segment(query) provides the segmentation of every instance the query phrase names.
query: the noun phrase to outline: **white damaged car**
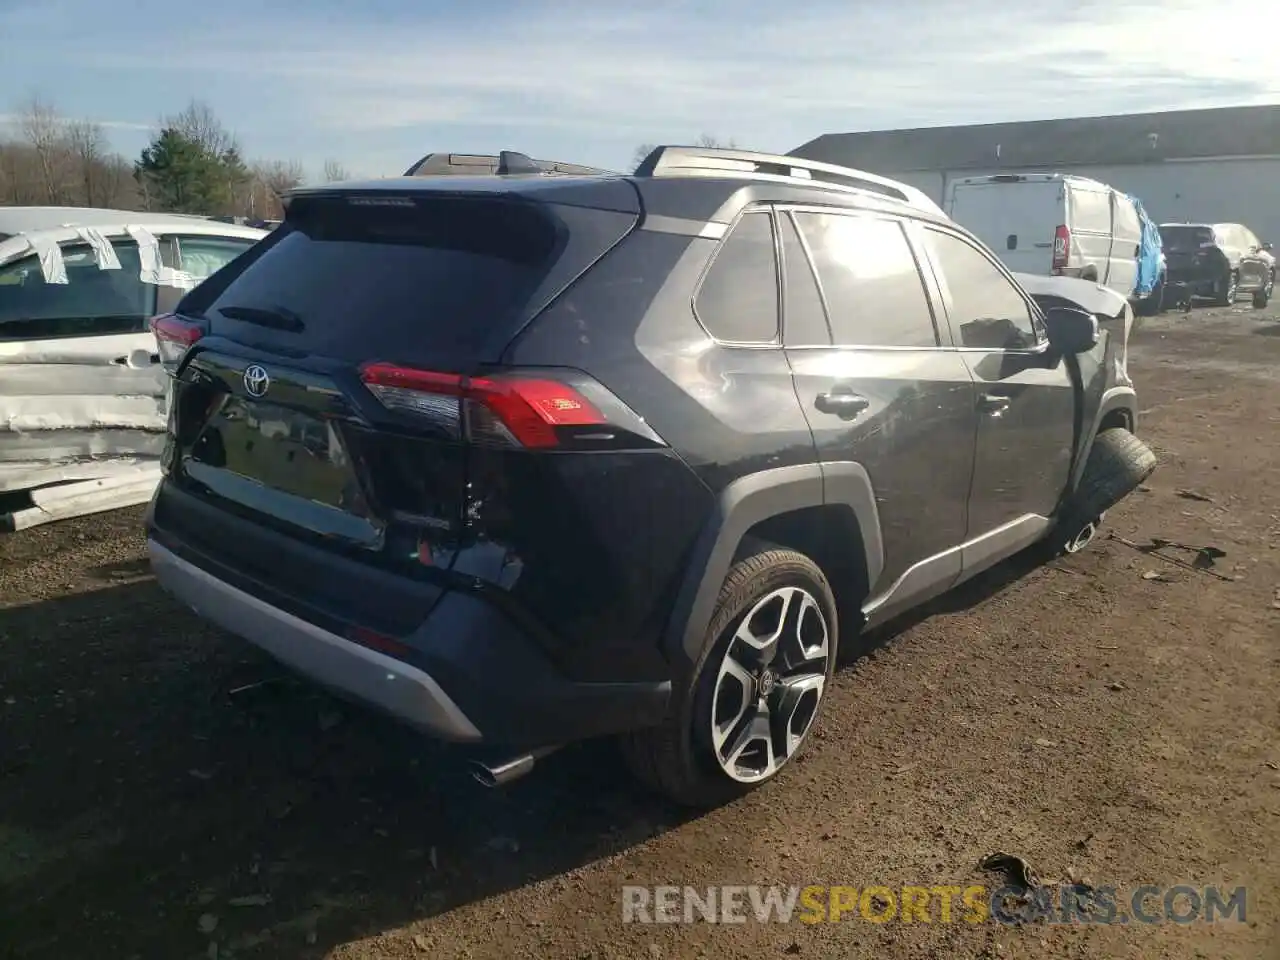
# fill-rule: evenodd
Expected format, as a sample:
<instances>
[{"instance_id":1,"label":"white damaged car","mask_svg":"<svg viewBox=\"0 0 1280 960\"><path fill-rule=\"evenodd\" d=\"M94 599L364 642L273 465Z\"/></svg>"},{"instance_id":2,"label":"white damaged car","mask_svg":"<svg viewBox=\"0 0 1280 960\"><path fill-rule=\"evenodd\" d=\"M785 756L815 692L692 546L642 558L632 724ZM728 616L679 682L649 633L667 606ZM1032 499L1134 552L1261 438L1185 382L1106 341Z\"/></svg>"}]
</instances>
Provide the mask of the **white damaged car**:
<instances>
[{"instance_id":1,"label":"white damaged car","mask_svg":"<svg viewBox=\"0 0 1280 960\"><path fill-rule=\"evenodd\" d=\"M0 531L12 531L56 520L146 502L157 484L166 423L166 383L148 318L171 309L188 290L267 235L267 231L190 216L82 208L0 207Z\"/></svg>"}]
</instances>

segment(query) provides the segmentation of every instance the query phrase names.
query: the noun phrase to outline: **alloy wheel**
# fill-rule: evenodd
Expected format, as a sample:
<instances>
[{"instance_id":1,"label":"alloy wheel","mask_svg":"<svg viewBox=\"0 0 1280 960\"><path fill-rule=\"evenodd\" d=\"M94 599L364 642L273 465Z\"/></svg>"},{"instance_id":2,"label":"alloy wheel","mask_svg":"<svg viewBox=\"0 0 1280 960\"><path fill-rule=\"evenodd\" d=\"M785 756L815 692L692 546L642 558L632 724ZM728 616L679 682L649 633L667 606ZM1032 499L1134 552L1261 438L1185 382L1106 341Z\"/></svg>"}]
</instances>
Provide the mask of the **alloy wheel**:
<instances>
[{"instance_id":1,"label":"alloy wheel","mask_svg":"<svg viewBox=\"0 0 1280 960\"><path fill-rule=\"evenodd\" d=\"M754 783L770 778L797 752L814 721L825 689L830 648L829 627L818 600L801 587L786 587L774 590L756 602L739 623L723 655L712 695L711 742L717 762L726 775L740 783Z\"/></svg>"}]
</instances>

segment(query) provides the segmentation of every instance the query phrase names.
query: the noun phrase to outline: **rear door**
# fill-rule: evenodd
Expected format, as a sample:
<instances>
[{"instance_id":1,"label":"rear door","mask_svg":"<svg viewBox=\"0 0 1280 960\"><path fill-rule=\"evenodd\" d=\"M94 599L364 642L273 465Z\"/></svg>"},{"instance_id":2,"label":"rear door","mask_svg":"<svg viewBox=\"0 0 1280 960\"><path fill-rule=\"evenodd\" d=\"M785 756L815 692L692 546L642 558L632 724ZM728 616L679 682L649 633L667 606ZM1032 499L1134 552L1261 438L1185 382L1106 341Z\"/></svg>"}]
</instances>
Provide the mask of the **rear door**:
<instances>
[{"instance_id":1,"label":"rear door","mask_svg":"<svg viewBox=\"0 0 1280 960\"><path fill-rule=\"evenodd\" d=\"M1142 230L1141 221L1136 208L1130 199L1118 191L1111 190L1113 236L1107 276L1105 285L1126 298L1132 296L1137 284Z\"/></svg>"},{"instance_id":2,"label":"rear door","mask_svg":"<svg viewBox=\"0 0 1280 960\"><path fill-rule=\"evenodd\" d=\"M875 489L884 541L885 564L879 584L871 584L873 597L883 597L911 569L923 563L922 574L894 593L893 604L901 605L952 580L960 569L931 563L964 540L975 423L972 380L959 354L940 343L929 296L904 222L893 218L813 208L794 208L779 213L784 272L785 344L799 394L823 463L854 462L865 468Z\"/></svg>"},{"instance_id":3,"label":"rear door","mask_svg":"<svg viewBox=\"0 0 1280 960\"><path fill-rule=\"evenodd\" d=\"M1240 288L1244 291L1256 290L1265 286L1269 279L1270 269L1270 261L1264 256L1259 256L1261 244L1256 235L1244 225L1237 225L1242 253L1240 272Z\"/></svg>"},{"instance_id":4,"label":"rear door","mask_svg":"<svg viewBox=\"0 0 1280 960\"><path fill-rule=\"evenodd\" d=\"M1166 259L1168 282L1199 285L1216 279L1219 256L1216 252L1216 239L1212 227L1183 224L1165 224L1160 226L1162 244Z\"/></svg>"},{"instance_id":5,"label":"rear door","mask_svg":"<svg viewBox=\"0 0 1280 960\"><path fill-rule=\"evenodd\" d=\"M60 248L65 277L46 276L35 253L0 266L0 489L23 489L56 480L87 479L101 474L92 461L116 457L157 457L163 446L165 377L155 361L155 342L146 325L155 308L157 286L143 281L137 245L130 239L109 239L115 264L84 243L66 243Z\"/></svg>"},{"instance_id":6,"label":"rear door","mask_svg":"<svg viewBox=\"0 0 1280 960\"><path fill-rule=\"evenodd\" d=\"M1068 275L1094 279L1103 285L1108 281L1113 240L1112 227L1112 205L1109 191L1094 189L1091 184L1084 184L1069 179L1064 181L1071 241Z\"/></svg>"},{"instance_id":7,"label":"rear door","mask_svg":"<svg viewBox=\"0 0 1280 960\"><path fill-rule=\"evenodd\" d=\"M924 232L956 345L975 380L978 423L972 490L969 502L969 540L982 540L970 559L974 564L1025 545L1044 532L1067 485L1073 457L1076 413L1076 392L1067 363L1046 364L1044 355L1047 345L1037 311L1010 277L988 256L960 234L930 225Z\"/></svg>"},{"instance_id":8,"label":"rear door","mask_svg":"<svg viewBox=\"0 0 1280 960\"><path fill-rule=\"evenodd\" d=\"M175 393L177 452L169 473L174 483L199 496L328 547L380 553L386 562L452 563L462 534L467 485L464 419L470 409L450 386L496 362L522 318L543 301L543 291L570 281L635 223L634 212L593 212L592 229L579 237L571 230L573 208L557 218L553 205L494 195L417 191L401 197L380 191L295 198L283 227L185 297L178 313L203 322L206 332L191 351ZM394 386L402 370L410 370L426 388ZM369 364L391 376L391 380L361 378ZM219 553L233 557L247 548L222 542ZM494 425L467 419L473 435Z\"/></svg>"},{"instance_id":9,"label":"rear door","mask_svg":"<svg viewBox=\"0 0 1280 960\"><path fill-rule=\"evenodd\" d=\"M957 183L953 190L949 215L989 246L1012 271L1046 275L1051 273L1055 230L1064 223L1060 193L1060 182L1009 175L971 183Z\"/></svg>"}]
</instances>

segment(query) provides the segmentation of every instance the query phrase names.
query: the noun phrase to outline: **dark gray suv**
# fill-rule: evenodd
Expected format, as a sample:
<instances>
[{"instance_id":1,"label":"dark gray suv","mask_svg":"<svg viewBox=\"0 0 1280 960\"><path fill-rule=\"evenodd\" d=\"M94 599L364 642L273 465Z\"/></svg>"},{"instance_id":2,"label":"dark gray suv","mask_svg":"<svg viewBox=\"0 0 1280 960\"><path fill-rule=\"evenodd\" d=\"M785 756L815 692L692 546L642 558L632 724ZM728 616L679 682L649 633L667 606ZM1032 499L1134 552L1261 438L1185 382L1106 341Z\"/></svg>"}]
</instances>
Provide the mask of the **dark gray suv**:
<instances>
[{"instance_id":1,"label":"dark gray suv","mask_svg":"<svg viewBox=\"0 0 1280 960\"><path fill-rule=\"evenodd\" d=\"M538 757L569 741L615 734L639 776L682 803L715 805L774 777L806 740L830 683L841 643L1028 547L1079 550L1103 514L1152 470L1156 460L1134 434L1137 404L1114 338L1086 297L1095 285L1069 280L1033 299L982 245L913 188L859 171L792 158L729 150L659 147L633 175L555 172L518 154L504 154L485 175L418 176L299 189L290 196L284 224L153 323L174 386L165 472L147 520L156 577L189 606L320 682L386 711L429 735L468 745L487 784L527 773Z\"/></svg>"}]
</instances>

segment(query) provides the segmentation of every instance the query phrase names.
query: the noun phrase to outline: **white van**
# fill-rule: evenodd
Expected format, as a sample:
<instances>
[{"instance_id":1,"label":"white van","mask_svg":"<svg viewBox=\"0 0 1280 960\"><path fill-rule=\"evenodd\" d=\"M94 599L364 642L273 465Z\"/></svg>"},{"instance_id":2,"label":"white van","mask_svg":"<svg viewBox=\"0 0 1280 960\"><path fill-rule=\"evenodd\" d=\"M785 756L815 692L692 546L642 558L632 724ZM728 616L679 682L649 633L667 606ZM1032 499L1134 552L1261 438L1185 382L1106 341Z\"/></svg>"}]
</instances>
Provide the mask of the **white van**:
<instances>
[{"instance_id":1,"label":"white van","mask_svg":"<svg viewBox=\"0 0 1280 960\"><path fill-rule=\"evenodd\" d=\"M1133 298L1138 279L1142 226L1136 207L1125 194L1101 182L1082 177L1056 174L1008 174L958 179L950 187L945 210L956 221L978 236L1013 272L1092 279L1127 298Z\"/></svg>"}]
</instances>

